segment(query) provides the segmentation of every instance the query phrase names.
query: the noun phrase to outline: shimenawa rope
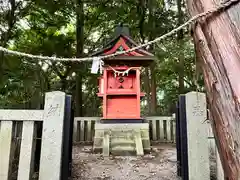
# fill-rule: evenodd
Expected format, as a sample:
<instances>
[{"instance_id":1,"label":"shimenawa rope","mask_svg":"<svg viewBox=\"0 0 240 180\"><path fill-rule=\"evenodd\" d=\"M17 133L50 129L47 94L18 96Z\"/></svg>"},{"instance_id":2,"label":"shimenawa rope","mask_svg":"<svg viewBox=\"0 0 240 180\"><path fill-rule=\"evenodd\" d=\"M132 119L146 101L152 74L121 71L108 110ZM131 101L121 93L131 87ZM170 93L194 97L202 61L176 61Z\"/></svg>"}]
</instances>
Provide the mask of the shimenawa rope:
<instances>
[{"instance_id":1,"label":"shimenawa rope","mask_svg":"<svg viewBox=\"0 0 240 180\"><path fill-rule=\"evenodd\" d=\"M126 51L121 51L111 54L102 56L94 57L76 58L63 58L53 57L38 55L34 55L16 51L10 50L1 46L0 47L0 51L1 51L8 54L13 55L30 58L35 59L45 60L56 61L92 61L93 59L94 58L103 59L110 58L115 56L120 55L131 52L136 50L150 45L164 39L169 36L170 36L175 33L187 26L198 19L212 15L214 13L229 7L233 4L236 3L240 2L240 0L228 0L228 1L221 4L217 7L213 9L206 12L201 13L193 17L186 22L180 26L161 36L153 40L146 43L132 48Z\"/></svg>"}]
</instances>

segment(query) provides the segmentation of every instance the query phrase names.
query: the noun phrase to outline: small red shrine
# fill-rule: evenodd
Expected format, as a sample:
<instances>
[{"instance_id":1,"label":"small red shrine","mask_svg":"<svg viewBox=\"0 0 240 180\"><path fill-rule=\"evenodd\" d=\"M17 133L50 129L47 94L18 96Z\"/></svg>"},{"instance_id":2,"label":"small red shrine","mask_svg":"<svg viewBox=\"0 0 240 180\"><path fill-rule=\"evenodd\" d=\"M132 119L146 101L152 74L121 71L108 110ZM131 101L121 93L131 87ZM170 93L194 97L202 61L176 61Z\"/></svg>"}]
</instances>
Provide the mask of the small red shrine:
<instances>
[{"instance_id":1,"label":"small red shrine","mask_svg":"<svg viewBox=\"0 0 240 180\"><path fill-rule=\"evenodd\" d=\"M138 122L142 121L140 114L140 100L145 94L141 92L141 88L140 75L142 66L148 66L152 62L154 58L153 54L148 52L143 49L139 49L132 52L107 59L104 59L103 75L99 79L99 91L98 96L102 98L103 104L103 113L102 122ZM112 54L118 51L124 51L132 48L137 46L137 43L132 40L129 34L129 30L127 26L123 25L119 25L115 31L115 36L106 44L104 48L94 54L94 56L105 55Z\"/></svg>"}]
</instances>

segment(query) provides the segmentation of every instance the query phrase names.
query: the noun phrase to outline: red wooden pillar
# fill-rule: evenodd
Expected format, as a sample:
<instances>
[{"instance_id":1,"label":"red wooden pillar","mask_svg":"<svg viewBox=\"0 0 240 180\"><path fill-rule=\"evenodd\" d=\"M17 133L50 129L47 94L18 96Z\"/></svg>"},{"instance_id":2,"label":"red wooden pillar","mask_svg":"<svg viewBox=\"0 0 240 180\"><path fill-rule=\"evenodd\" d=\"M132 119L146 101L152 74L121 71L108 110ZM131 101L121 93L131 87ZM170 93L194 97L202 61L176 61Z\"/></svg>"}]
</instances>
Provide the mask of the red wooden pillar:
<instances>
[{"instance_id":1,"label":"red wooden pillar","mask_svg":"<svg viewBox=\"0 0 240 180\"><path fill-rule=\"evenodd\" d=\"M137 97L136 102L137 100L137 113L136 111L137 115L137 119L138 117L140 120L141 109L141 89L140 74L140 68L136 68L136 83Z\"/></svg>"},{"instance_id":2,"label":"red wooden pillar","mask_svg":"<svg viewBox=\"0 0 240 180\"><path fill-rule=\"evenodd\" d=\"M106 118L107 114L107 107L106 109L107 105L107 70L104 70L103 79L102 83L103 81L103 89L104 87L103 92L103 118Z\"/></svg>"}]
</instances>

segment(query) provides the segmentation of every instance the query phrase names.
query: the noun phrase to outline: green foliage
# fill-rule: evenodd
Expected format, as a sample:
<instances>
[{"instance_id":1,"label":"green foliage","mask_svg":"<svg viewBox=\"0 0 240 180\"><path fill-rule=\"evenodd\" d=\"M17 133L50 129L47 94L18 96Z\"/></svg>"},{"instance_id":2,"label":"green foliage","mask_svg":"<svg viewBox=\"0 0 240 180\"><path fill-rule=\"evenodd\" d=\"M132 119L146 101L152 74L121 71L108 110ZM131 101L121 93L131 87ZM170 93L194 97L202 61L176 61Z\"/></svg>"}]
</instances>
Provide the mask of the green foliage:
<instances>
[{"instance_id":1,"label":"green foliage","mask_svg":"<svg viewBox=\"0 0 240 180\"><path fill-rule=\"evenodd\" d=\"M5 16L5 19L0 19L1 29L6 29L10 35L5 39L4 32L0 30L1 42L6 41L7 47L16 50L33 54L40 54L50 56L55 55L61 57L74 57L76 53L76 33L75 29L76 13L76 1L70 0L50 0L20 1L21 3L14 14L14 19L11 30L9 27L12 17L8 16L11 9L4 9L0 10L1 17ZM106 41L110 38L115 26L120 23L124 23L129 25L132 37L139 43L149 40L150 37L154 38L164 34L177 26L177 19L178 15L175 9L176 3L174 0L168 2L169 9L165 9L166 5L163 0L152 0L152 16L150 16L150 0L137 1L133 0L89 0L84 3L84 48L85 56L94 51L101 48ZM76 64L68 62L56 63L41 61L34 59L25 59L13 56L3 55L3 73L0 83L0 108L41 108L43 104L43 97L45 92L55 90L63 90L70 94L75 98L76 94L76 72L80 70L76 68ZM155 70L156 80L157 102L157 114L167 114L171 113L171 109L174 105L178 96L178 61L179 53L182 52L184 56L184 73L185 91L195 90L196 86L195 82L196 72L194 50L189 34L185 33L183 41L179 44L176 40L176 35L154 45L151 51L155 54L157 58ZM98 116L101 112L101 102L96 94L98 90L97 83L97 76L90 74L89 69L92 63L83 63L81 66L81 75L83 79L83 103L84 115L89 116ZM203 86L202 78L200 78L198 83ZM143 84L148 82L143 81Z\"/></svg>"}]
</instances>

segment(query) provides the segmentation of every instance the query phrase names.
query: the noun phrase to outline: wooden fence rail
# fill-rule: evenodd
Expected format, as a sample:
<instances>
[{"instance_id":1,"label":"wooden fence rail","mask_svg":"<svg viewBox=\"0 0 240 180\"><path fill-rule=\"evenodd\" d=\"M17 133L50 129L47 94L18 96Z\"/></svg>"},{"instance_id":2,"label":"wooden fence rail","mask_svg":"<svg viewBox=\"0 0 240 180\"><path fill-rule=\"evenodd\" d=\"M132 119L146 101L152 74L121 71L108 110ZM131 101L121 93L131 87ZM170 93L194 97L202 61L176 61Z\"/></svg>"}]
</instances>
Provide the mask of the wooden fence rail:
<instances>
[{"instance_id":1,"label":"wooden fence rail","mask_svg":"<svg viewBox=\"0 0 240 180\"><path fill-rule=\"evenodd\" d=\"M36 132L37 122L41 123L43 127L43 131L41 139L41 152L39 174L39 180L45 180L49 179L60 180L61 174L62 147L63 139L61 138L63 135L63 127L65 108L65 93L61 92L51 92L46 94L45 106L44 110L0 110L0 180L7 180L13 179L24 180L30 180L33 176L35 161L34 157L36 148ZM19 153L16 153L19 145Z\"/></svg>"},{"instance_id":2,"label":"wooden fence rail","mask_svg":"<svg viewBox=\"0 0 240 180\"><path fill-rule=\"evenodd\" d=\"M43 121L43 110L36 111L34 110L0 110L0 157L1 161L0 170L0 179L5 180L12 179L12 165L16 163L15 158L16 160L15 153L17 148L19 144L18 137L20 140L20 149L18 175L18 180L29 180L33 170L33 166L32 162L34 158L33 158L36 139L35 132L35 121ZM22 120L22 125L21 123Z\"/></svg>"},{"instance_id":3,"label":"wooden fence rail","mask_svg":"<svg viewBox=\"0 0 240 180\"><path fill-rule=\"evenodd\" d=\"M148 123L149 121L150 133L150 138L152 142L160 142L171 143L175 143L175 120L174 116L153 116L151 117L147 117L145 118ZM75 117L74 122L74 131L73 138L75 143L91 143L93 142L94 134L94 126L96 122L100 120L100 118L98 117Z\"/></svg>"},{"instance_id":4,"label":"wooden fence rail","mask_svg":"<svg viewBox=\"0 0 240 180\"><path fill-rule=\"evenodd\" d=\"M148 117L145 119L149 122L150 132L150 140L153 142L160 142L171 143L175 143L175 117L174 115L172 116L156 116Z\"/></svg>"}]
</instances>

